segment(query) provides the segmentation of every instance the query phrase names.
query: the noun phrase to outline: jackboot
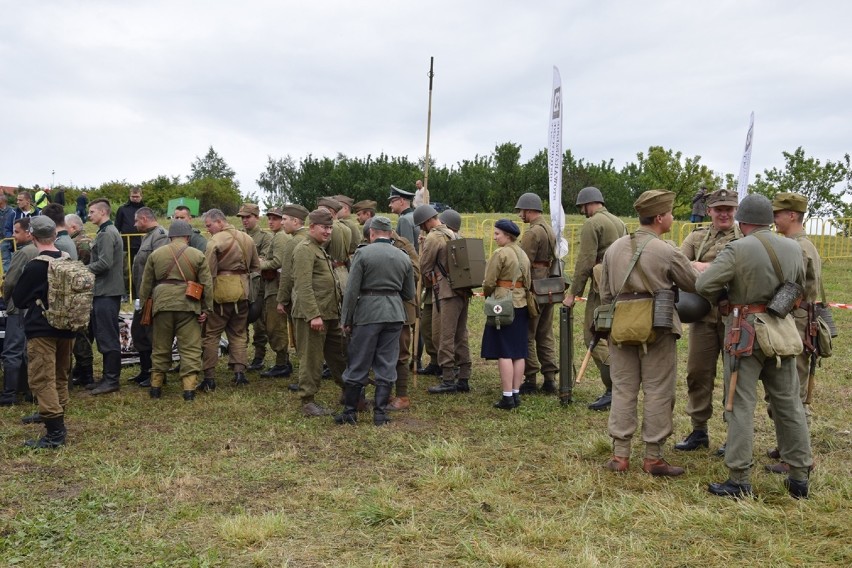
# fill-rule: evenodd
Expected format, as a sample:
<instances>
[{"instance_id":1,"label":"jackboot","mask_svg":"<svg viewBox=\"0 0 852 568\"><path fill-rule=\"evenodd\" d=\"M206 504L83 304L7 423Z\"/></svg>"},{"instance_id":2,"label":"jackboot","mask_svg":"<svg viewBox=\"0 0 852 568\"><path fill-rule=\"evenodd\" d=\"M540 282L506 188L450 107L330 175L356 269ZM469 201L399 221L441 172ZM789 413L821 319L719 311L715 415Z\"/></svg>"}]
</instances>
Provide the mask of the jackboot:
<instances>
[{"instance_id":1,"label":"jackboot","mask_svg":"<svg viewBox=\"0 0 852 568\"><path fill-rule=\"evenodd\" d=\"M143 387L150 387L150 380L152 363L151 358L151 351L139 351L140 363L140 372L135 376L129 379L128 382L134 382Z\"/></svg>"},{"instance_id":2,"label":"jackboot","mask_svg":"<svg viewBox=\"0 0 852 568\"><path fill-rule=\"evenodd\" d=\"M4 387L2 393L0 396L0 406L11 406L17 403L17 395L20 372L20 368L16 368L6 367L4 370Z\"/></svg>"},{"instance_id":3,"label":"jackboot","mask_svg":"<svg viewBox=\"0 0 852 568\"><path fill-rule=\"evenodd\" d=\"M445 379L438 385L428 388L428 392L431 394L444 394L453 393L457 392L457 387L455 381L451 379Z\"/></svg>"},{"instance_id":4,"label":"jackboot","mask_svg":"<svg viewBox=\"0 0 852 568\"><path fill-rule=\"evenodd\" d=\"M61 417L44 420L46 430L46 434L41 438L37 440L29 440L24 443L24 446L36 449L55 449L65 444L66 436L66 429L64 423L64 416L59 416Z\"/></svg>"},{"instance_id":5,"label":"jackboot","mask_svg":"<svg viewBox=\"0 0 852 568\"><path fill-rule=\"evenodd\" d=\"M342 412L334 417L335 423L339 425L348 424L357 424L357 411L358 403L362 395L363 387L359 384L346 384L343 393L343 402L344 408Z\"/></svg>"},{"instance_id":6,"label":"jackboot","mask_svg":"<svg viewBox=\"0 0 852 568\"><path fill-rule=\"evenodd\" d=\"M95 396L115 392L120 389L121 356L120 352L111 352L103 355L103 364L104 368L102 381L96 387L91 390L91 394Z\"/></svg>"},{"instance_id":7,"label":"jackboot","mask_svg":"<svg viewBox=\"0 0 852 568\"><path fill-rule=\"evenodd\" d=\"M376 426L381 426L386 424L392 420L387 413L387 406L390 398L392 386L387 384L377 384L375 391L375 399L373 413L373 421Z\"/></svg>"}]
</instances>

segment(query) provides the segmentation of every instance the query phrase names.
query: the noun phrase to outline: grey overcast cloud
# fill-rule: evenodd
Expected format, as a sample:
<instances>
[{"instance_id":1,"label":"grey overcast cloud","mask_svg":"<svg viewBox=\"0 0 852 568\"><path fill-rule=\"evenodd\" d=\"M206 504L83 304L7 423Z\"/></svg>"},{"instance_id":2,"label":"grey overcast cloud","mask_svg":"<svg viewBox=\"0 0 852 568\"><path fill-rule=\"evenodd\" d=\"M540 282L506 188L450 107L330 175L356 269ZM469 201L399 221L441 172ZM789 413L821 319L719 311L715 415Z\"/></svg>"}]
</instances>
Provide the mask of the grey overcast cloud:
<instances>
[{"instance_id":1,"label":"grey overcast cloud","mask_svg":"<svg viewBox=\"0 0 852 568\"><path fill-rule=\"evenodd\" d=\"M756 113L751 175L784 163L782 153L802 146L809 156L836 161L852 149L852 3L841 1L535 1L319 1L46 0L27 2L0 0L0 185L51 185L54 170L56 185L97 186L112 179L137 183L162 175L186 177L192 161L212 145L236 172L243 191L257 191L256 180L270 157L393 155L418 159L425 155L429 57L435 56L431 155L438 164L452 165L510 141L522 145L523 161L546 147L553 65L561 71L564 96L563 145L577 156L595 162L611 159L620 167L654 144L695 156L718 173L738 173L751 111Z\"/></svg>"}]
</instances>

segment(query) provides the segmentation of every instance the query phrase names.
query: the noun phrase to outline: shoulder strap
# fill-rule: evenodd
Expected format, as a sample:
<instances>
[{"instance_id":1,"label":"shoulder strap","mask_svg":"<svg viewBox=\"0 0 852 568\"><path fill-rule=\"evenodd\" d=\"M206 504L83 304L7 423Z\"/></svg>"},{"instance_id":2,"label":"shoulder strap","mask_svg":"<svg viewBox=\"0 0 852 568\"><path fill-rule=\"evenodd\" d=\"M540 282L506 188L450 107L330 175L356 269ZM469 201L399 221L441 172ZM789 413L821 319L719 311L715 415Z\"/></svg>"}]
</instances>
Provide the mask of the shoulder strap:
<instances>
[{"instance_id":1,"label":"shoulder strap","mask_svg":"<svg viewBox=\"0 0 852 568\"><path fill-rule=\"evenodd\" d=\"M634 252L627 273L626 273L617 293L615 294L615 298L620 295L627 280L632 271L637 264L639 258L645 247L654 238L652 237L645 240L638 248L635 241L635 234L630 234L631 242L631 246ZM643 271L640 275L643 278L643 282L650 291L650 286L647 282L647 278L645 276Z\"/></svg>"},{"instance_id":2,"label":"shoulder strap","mask_svg":"<svg viewBox=\"0 0 852 568\"><path fill-rule=\"evenodd\" d=\"M762 244L768 253L777 277L781 283L785 282L780 264L780 263L774 250L769 244L766 239L765 236L758 233L753 234Z\"/></svg>"},{"instance_id":3,"label":"shoulder strap","mask_svg":"<svg viewBox=\"0 0 852 568\"><path fill-rule=\"evenodd\" d=\"M512 247L517 257L518 261L518 276L514 278L512 282L514 287L515 283L519 280L523 279L522 260L520 254L519 249L515 247ZM530 283L523 282L528 285Z\"/></svg>"}]
</instances>

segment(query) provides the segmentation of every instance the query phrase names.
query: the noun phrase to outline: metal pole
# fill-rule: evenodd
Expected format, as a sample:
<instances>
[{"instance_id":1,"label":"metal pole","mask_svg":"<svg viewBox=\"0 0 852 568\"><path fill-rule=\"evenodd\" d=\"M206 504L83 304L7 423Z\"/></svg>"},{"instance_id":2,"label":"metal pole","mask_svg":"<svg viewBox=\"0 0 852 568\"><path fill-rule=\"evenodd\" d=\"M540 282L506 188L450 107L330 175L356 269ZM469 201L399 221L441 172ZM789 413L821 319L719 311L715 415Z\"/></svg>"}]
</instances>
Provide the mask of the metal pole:
<instances>
[{"instance_id":1,"label":"metal pole","mask_svg":"<svg viewBox=\"0 0 852 568\"><path fill-rule=\"evenodd\" d=\"M429 95L428 106L427 129L426 152L425 157L424 180L424 187L423 202L427 204L431 203L429 192L428 180L429 178L430 156L430 143L431 125L432 103L432 99L433 81L434 73L433 69L434 65L434 57L430 57L430 69L428 74L429 80Z\"/></svg>"}]
</instances>

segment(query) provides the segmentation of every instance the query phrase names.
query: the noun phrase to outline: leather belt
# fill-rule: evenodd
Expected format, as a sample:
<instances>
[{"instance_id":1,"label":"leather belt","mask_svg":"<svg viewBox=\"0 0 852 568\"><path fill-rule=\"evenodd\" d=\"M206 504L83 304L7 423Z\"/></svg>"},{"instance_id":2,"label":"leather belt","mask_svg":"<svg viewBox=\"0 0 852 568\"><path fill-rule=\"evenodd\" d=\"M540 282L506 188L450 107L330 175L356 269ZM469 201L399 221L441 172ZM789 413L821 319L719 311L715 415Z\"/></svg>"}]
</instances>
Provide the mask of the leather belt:
<instances>
[{"instance_id":1,"label":"leather belt","mask_svg":"<svg viewBox=\"0 0 852 568\"><path fill-rule=\"evenodd\" d=\"M158 281L157 280L157 285L161 284L165 284L182 285L186 284L186 281L177 279L163 279Z\"/></svg>"},{"instance_id":2,"label":"leather belt","mask_svg":"<svg viewBox=\"0 0 852 568\"><path fill-rule=\"evenodd\" d=\"M243 270L218 270L217 272L217 276L220 275L242 275L247 274L247 272Z\"/></svg>"},{"instance_id":3,"label":"leather belt","mask_svg":"<svg viewBox=\"0 0 852 568\"><path fill-rule=\"evenodd\" d=\"M547 261L534 261L536 262L532 262L532 266L538 268L548 268L551 266L551 262Z\"/></svg>"},{"instance_id":4,"label":"leather belt","mask_svg":"<svg viewBox=\"0 0 852 568\"><path fill-rule=\"evenodd\" d=\"M732 313L734 308L739 308L740 313L744 315L751 313L766 313L766 304L758 304L736 305L732 304L729 309Z\"/></svg>"},{"instance_id":5,"label":"leather belt","mask_svg":"<svg viewBox=\"0 0 852 568\"><path fill-rule=\"evenodd\" d=\"M637 292L635 293L625 293L619 294L616 298L617 301L626 301L631 300L642 299L653 298L653 294L645 292Z\"/></svg>"},{"instance_id":6,"label":"leather belt","mask_svg":"<svg viewBox=\"0 0 852 568\"><path fill-rule=\"evenodd\" d=\"M507 280L496 280L496 286L504 288L523 288L523 283L520 281L515 281L515 282Z\"/></svg>"},{"instance_id":7,"label":"leather belt","mask_svg":"<svg viewBox=\"0 0 852 568\"><path fill-rule=\"evenodd\" d=\"M399 294L399 292L394 290L383 290L367 289L363 289L359 292L361 296L394 296Z\"/></svg>"}]
</instances>

